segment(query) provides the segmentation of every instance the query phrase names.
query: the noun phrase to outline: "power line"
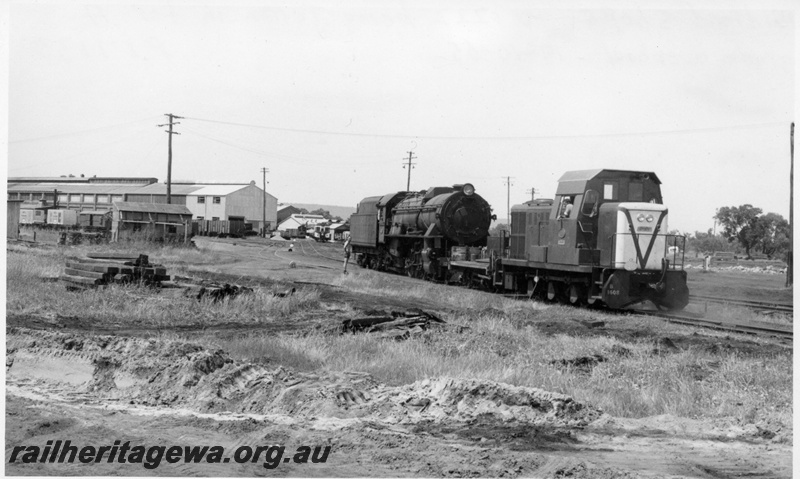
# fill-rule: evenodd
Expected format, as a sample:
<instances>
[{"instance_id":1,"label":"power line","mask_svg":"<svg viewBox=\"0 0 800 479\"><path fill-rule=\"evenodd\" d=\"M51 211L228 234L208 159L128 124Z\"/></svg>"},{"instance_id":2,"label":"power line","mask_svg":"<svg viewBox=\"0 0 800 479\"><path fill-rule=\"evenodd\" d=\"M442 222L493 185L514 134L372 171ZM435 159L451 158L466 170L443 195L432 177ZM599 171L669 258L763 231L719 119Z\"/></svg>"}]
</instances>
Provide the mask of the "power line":
<instances>
[{"instance_id":1,"label":"power line","mask_svg":"<svg viewBox=\"0 0 800 479\"><path fill-rule=\"evenodd\" d=\"M507 136L447 136L425 135L413 135L370 133L340 132L321 130L287 128L262 125L214 120L191 117L185 119L228 125L288 132L345 136L404 139L456 140L497 140L508 141L554 139L598 138L611 137L640 136L720 131L778 125L785 125L786 121L750 124L721 126L690 129L662 130L655 131L585 134L557 135Z\"/></svg>"},{"instance_id":2,"label":"power line","mask_svg":"<svg viewBox=\"0 0 800 479\"><path fill-rule=\"evenodd\" d=\"M10 140L9 143L21 143L52 139L68 136L89 133L120 127L152 120L155 117L151 115L149 117L128 122L82 130L80 130L62 133L41 137L16 140Z\"/></svg>"},{"instance_id":3,"label":"power line","mask_svg":"<svg viewBox=\"0 0 800 479\"><path fill-rule=\"evenodd\" d=\"M90 148L73 153L66 156L60 156L53 160L37 163L27 163L23 166L9 168L9 171L13 171L28 170L32 168L60 163L77 157L83 155L85 156L101 150L106 147L131 139L146 137L143 133L149 130L151 127L145 126L133 131L127 132L123 135L115 139L99 144L96 143ZM15 162L9 159L9 166Z\"/></svg>"},{"instance_id":4,"label":"power line","mask_svg":"<svg viewBox=\"0 0 800 479\"><path fill-rule=\"evenodd\" d=\"M284 161L291 161L292 163L301 162L312 164L330 164L330 159L322 159L318 160L300 157L250 148L232 143L228 141L202 133L185 125L184 126L185 131L202 138L234 148L254 154ZM355 163L342 160L337 160L337 166L377 166L384 167L380 163L388 160L378 160L367 162L361 162Z\"/></svg>"}]
</instances>

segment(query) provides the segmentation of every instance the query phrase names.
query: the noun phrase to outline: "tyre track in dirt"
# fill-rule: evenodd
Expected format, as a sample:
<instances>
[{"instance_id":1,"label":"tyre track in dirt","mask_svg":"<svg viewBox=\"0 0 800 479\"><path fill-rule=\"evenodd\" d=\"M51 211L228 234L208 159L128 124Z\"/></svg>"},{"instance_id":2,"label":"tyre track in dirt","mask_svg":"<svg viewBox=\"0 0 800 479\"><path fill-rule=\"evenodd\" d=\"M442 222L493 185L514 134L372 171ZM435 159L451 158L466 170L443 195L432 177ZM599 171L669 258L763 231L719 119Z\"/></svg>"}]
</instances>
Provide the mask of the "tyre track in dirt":
<instances>
[{"instance_id":1,"label":"tyre track in dirt","mask_svg":"<svg viewBox=\"0 0 800 479\"><path fill-rule=\"evenodd\" d=\"M290 464L268 473L260 464L168 465L151 472L161 475L296 475L444 476L631 477L658 476L699 477L789 477L791 473L791 446L761 441L757 431L733 425L709 428L707 423L668 416L638 420L614 418L561 394L485 381L439 378L396 387L382 386L363 373L296 373L284 368L272 369L231 360L223 353L184 343L113 337L87 337L71 334L20 330L9 333L7 444L42 443L62 436L84 444L110 444L117 439L152 445L223 445L229 452L239 445L332 445L330 462L306 467ZM46 464L12 464L6 470L12 474L48 474L75 471L92 474L119 473L120 465L99 463L83 469ZM362 400L342 400L345 391ZM147 472L140 469L124 469L129 474ZM38 419L28 422L32 410Z\"/></svg>"}]
</instances>

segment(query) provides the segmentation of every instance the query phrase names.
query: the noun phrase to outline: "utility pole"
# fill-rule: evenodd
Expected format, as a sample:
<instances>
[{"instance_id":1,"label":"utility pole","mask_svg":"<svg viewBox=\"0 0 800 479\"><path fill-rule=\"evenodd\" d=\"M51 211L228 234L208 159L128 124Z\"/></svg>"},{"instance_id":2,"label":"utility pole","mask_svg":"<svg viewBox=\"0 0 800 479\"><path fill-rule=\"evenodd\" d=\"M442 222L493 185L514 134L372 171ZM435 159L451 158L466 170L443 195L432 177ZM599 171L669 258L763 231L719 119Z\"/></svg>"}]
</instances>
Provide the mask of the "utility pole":
<instances>
[{"instance_id":1,"label":"utility pole","mask_svg":"<svg viewBox=\"0 0 800 479\"><path fill-rule=\"evenodd\" d=\"M413 154L410 150L408 153L409 155L407 160L408 172L407 187L406 191L410 191L410 180L411 170L415 164L416 163L412 163L412 159L416 159L416 157L412 157ZM403 167L405 170L406 166L404 163ZM403 161L406 161L405 157Z\"/></svg>"},{"instance_id":2,"label":"utility pole","mask_svg":"<svg viewBox=\"0 0 800 479\"><path fill-rule=\"evenodd\" d=\"M791 287L793 284L793 210L793 167L794 145L794 122L792 122L790 129L790 216L789 220L790 226L789 251L787 257L788 262L786 282L786 287Z\"/></svg>"},{"instance_id":3,"label":"utility pole","mask_svg":"<svg viewBox=\"0 0 800 479\"><path fill-rule=\"evenodd\" d=\"M507 221L510 228L511 219L510 214L510 188L513 184L511 180L514 178L512 177L508 176L503 178L505 178L505 183L507 186Z\"/></svg>"},{"instance_id":4,"label":"utility pole","mask_svg":"<svg viewBox=\"0 0 800 479\"><path fill-rule=\"evenodd\" d=\"M266 168L261 168L261 173L264 184L264 190L261 196L262 201L261 206L261 212L263 213L263 217L261 223L261 237L266 239L267 235L267 174L270 170Z\"/></svg>"},{"instance_id":5,"label":"utility pole","mask_svg":"<svg viewBox=\"0 0 800 479\"><path fill-rule=\"evenodd\" d=\"M526 193L530 193L531 195L531 201L534 201L535 199L535 194L540 192L533 187L532 188L526 191Z\"/></svg>"},{"instance_id":6,"label":"utility pole","mask_svg":"<svg viewBox=\"0 0 800 479\"><path fill-rule=\"evenodd\" d=\"M174 122L175 119L180 119L184 118L179 116L169 113L171 114L165 114L169 119L169 124L160 124L159 127L169 126L169 130L165 130L168 134L168 160L167 183L167 204L171 204L171 180L172 158L172 135L179 135L180 133L173 131L173 125L181 124L178 122Z\"/></svg>"}]
</instances>

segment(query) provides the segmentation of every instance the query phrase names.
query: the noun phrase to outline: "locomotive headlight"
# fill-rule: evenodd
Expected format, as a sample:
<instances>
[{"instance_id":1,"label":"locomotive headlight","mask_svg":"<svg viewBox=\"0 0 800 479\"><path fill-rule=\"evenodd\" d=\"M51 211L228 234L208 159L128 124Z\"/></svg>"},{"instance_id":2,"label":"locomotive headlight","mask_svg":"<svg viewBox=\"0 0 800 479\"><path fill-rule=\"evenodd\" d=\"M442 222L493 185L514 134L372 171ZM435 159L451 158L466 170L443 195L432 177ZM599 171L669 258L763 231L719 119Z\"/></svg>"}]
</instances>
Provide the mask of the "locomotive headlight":
<instances>
[{"instance_id":1,"label":"locomotive headlight","mask_svg":"<svg viewBox=\"0 0 800 479\"><path fill-rule=\"evenodd\" d=\"M646 220L649 223L653 222L654 218L652 215L647 215Z\"/></svg>"},{"instance_id":2,"label":"locomotive headlight","mask_svg":"<svg viewBox=\"0 0 800 479\"><path fill-rule=\"evenodd\" d=\"M640 222L644 222L645 220L645 215L640 213L637 217L637 221Z\"/></svg>"},{"instance_id":3,"label":"locomotive headlight","mask_svg":"<svg viewBox=\"0 0 800 479\"><path fill-rule=\"evenodd\" d=\"M463 190L462 190L465 195L470 196L474 194L475 190L474 185L468 183L464 185Z\"/></svg>"}]
</instances>

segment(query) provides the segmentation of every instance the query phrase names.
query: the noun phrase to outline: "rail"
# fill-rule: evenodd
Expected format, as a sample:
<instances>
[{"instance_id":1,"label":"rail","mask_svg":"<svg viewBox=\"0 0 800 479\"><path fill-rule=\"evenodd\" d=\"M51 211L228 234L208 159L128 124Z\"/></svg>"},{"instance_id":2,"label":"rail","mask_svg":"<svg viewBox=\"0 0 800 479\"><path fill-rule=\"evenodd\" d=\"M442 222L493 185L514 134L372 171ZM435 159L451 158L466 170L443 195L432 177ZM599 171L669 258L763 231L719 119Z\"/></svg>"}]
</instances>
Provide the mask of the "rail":
<instances>
[{"instance_id":1,"label":"rail","mask_svg":"<svg viewBox=\"0 0 800 479\"><path fill-rule=\"evenodd\" d=\"M776 312L793 314L793 305L788 303L784 303L772 301L765 301L743 300L725 298L699 295L690 295L689 300L697 302L706 302L722 304L727 304L746 307L753 309L764 311Z\"/></svg>"},{"instance_id":2,"label":"rail","mask_svg":"<svg viewBox=\"0 0 800 479\"><path fill-rule=\"evenodd\" d=\"M708 319L699 314L695 314L686 312L674 313L650 311L629 311L634 314L657 317L673 323L749 334L772 336L785 339L793 339L793 331L791 326L784 326L771 323L755 321L728 321Z\"/></svg>"}]
</instances>

